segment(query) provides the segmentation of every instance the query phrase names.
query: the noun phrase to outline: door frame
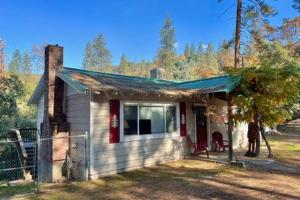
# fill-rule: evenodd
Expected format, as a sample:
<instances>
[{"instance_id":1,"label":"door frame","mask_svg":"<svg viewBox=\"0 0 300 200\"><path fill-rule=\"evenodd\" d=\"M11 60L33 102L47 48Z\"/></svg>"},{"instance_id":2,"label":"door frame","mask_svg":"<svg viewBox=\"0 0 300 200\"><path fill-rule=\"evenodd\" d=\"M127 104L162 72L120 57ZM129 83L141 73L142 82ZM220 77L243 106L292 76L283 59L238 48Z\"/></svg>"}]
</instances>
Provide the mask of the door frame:
<instances>
[{"instance_id":1,"label":"door frame","mask_svg":"<svg viewBox=\"0 0 300 200\"><path fill-rule=\"evenodd\" d=\"M211 127L210 118L209 116L206 116L206 129L207 139L208 149L211 150L211 136L210 131ZM197 124L196 113L197 112L193 111L194 119L194 142L197 143ZM194 103L193 106L197 107L201 106L206 107L204 106L199 103Z\"/></svg>"}]
</instances>

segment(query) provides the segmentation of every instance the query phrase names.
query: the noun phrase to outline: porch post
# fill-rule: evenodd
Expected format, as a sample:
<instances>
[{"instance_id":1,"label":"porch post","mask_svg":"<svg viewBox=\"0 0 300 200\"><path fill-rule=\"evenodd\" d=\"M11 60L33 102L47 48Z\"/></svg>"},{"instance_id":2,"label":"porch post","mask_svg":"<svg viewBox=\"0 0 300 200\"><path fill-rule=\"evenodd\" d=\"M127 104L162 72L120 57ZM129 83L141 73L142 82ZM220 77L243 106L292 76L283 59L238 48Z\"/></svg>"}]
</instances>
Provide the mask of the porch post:
<instances>
[{"instance_id":1,"label":"porch post","mask_svg":"<svg viewBox=\"0 0 300 200\"><path fill-rule=\"evenodd\" d=\"M229 153L228 151L229 155L228 154L229 158L229 162L232 162L233 160L233 155L232 140L233 124L233 118L232 120L233 114L233 98L232 94L229 94L227 95L228 99L227 97L228 109L228 145Z\"/></svg>"}]
</instances>

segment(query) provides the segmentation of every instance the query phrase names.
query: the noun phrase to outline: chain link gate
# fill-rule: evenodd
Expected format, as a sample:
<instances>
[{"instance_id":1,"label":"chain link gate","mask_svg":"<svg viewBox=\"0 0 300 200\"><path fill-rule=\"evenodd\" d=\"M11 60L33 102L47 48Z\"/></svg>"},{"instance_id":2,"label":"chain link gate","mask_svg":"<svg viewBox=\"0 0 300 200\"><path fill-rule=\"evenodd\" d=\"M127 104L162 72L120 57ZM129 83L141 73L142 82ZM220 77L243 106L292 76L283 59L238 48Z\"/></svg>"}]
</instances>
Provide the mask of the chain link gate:
<instances>
[{"instance_id":1,"label":"chain link gate","mask_svg":"<svg viewBox=\"0 0 300 200\"><path fill-rule=\"evenodd\" d=\"M67 182L75 181L88 180L88 153L87 132L82 134L78 134L71 136L47 138L39 138L39 133L35 140L22 139L19 136L18 140L0 140L0 199L12 197L36 194L40 191L47 190L48 183L54 184L60 182L69 183Z\"/></svg>"},{"instance_id":2,"label":"chain link gate","mask_svg":"<svg viewBox=\"0 0 300 200\"><path fill-rule=\"evenodd\" d=\"M2 140L0 143L0 198L7 198L13 196L20 196L24 195L33 194L37 192L37 145L36 141L10 140Z\"/></svg>"}]
</instances>

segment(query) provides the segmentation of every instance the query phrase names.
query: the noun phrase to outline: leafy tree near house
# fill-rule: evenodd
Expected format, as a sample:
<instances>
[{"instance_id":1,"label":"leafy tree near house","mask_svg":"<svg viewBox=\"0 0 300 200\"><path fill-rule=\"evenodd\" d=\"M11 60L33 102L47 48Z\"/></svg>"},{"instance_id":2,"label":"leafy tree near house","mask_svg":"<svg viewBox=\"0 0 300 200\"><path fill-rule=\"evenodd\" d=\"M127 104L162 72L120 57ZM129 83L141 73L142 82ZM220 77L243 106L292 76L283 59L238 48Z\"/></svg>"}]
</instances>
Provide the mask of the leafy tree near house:
<instances>
[{"instance_id":1,"label":"leafy tree near house","mask_svg":"<svg viewBox=\"0 0 300 200\"><path fill-rule=\"evenodd\" d=\"M161 39L160 40L160 46L158 50L157 62L158 66L166 70L166 74L168 79L172 78L172 71L174 68L176 60L176 42L175 29L172 22L171 18L168 16L166 16L163 27L162 28L160 34Z\"/></svg>"},{"instance_id":2,"label":"leafy tree near house","mask_svg":"<svg viewBox=\"0 0 300 200\"><path fill-rule=\"evenodd\" d=\"M233 75L237 75L241 77L241 92L235 100L235 105L238 107L237 112L234 117L236 122L250 122L253 120L258 123L263 139L264 139L269 151L269 157L273 157L273 153L269 144L265 137L264 128L266 126L272 126L283 122L287 119L291 118L292 114L290 111L291 107L299 100L300 88L300 59L289 52L283 45L278 42L273 42L262 40L258 41L258 65L254 67L243 68L239 69L235 68L228 68L226 71Z\"/></svg>"},{"instance_id":3,"label":"leafy tree near house","mask_svg":"<svg viewBox=\"0 0 300 200\"><path fill-rule=\"evenodd\" d=\"M18 99L24 95L24 88L22 83L18 77L19 76L12 74L10 74L0 79L0 138L4 138L8 135L5 134L10 130L10 127L14 127L16 122L16 117L18 113L17 99Z\"/></svg>"},{"instance_id":4,"label":"leafy tree near house","mask_svg":"<svg viewBox=\"0 0 300 200\"><path fill-rule=\"evenodd\" d=\"M16 49L13 53L12 58L9 64L8 65L8 71L14 73L19 73L22 65L22 57L21 53L19 49Z\"/></svg>"}]
</instances>

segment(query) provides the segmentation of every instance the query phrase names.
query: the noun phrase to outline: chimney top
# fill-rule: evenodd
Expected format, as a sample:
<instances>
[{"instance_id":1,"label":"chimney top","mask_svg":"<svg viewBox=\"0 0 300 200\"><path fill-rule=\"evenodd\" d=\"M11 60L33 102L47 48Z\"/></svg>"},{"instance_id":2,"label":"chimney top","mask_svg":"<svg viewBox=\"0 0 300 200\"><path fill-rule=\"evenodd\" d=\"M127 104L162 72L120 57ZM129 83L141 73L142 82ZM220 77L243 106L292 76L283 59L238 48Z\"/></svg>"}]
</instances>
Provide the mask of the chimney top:
<instances>
[{"instance_id":1,"label":"chimney top","mask_svg":"<svg viewBox=\"0 0 300 200\"><path fill-rule=\"evenodd\" d=\"M160 79L165 79L165 70L161 68L155 67L157 68L154 68L150 70L150 76L151 78Z\"/></svg>"}]
</instances>

